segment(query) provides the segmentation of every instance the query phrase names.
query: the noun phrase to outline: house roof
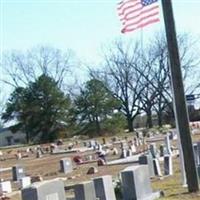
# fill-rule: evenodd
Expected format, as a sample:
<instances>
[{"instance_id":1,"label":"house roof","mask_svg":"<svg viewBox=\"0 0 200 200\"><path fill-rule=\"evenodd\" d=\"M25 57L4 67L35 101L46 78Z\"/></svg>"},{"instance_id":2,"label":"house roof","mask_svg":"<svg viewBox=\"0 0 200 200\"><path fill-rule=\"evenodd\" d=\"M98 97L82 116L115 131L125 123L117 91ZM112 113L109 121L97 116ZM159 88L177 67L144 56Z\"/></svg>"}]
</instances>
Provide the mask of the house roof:
<instances>
[{"instance_id":1,"label":"house roof","mask_svg":"<svg viewBox=\"0 0 200 200\"><path fill-rule=\"evenodd\" d=\"M9 130L9 127L5 127L7 128L0 128L0 134L4 133L5 131Z\"/></svg>"}]
</instances>

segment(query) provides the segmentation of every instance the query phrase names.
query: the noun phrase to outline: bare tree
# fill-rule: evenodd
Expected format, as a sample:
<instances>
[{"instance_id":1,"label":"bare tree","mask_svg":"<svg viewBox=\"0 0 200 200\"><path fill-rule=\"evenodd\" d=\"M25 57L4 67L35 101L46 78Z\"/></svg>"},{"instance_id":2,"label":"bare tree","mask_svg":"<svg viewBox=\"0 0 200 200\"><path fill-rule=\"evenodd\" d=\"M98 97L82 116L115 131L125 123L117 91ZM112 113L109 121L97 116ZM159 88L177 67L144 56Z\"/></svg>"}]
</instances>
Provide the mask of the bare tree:
<instances>
[{"instance_id":1,"label":"bare tree","mask_svg":"<svg viewBox=\"0 0 200 200\"><path fill-rule=\"evenodd\" d=\"M151 108L153 113L154 111L157 113L158 123L159 126L162 126L163 115L163 111L169 106L171 106L172 98L172 96L170 88L170 75L168 63L168 58L167 45L162 35L160 35L156 37L156 38L149 47L149 51L147 55L147 60L152 60L151 65L151 69L149 75L149 85L151 85L152 90L152 94L154 98L152 103L152 107ZM171 109L173 109L172 106Z\"/></svg>"},{"instance_id":2,"label":"bare tree","mask_svg":"<svg viewBox=\"0 0 200 200\"><path fill-rule=\"evenodd\" d=\"M171 91L169 66L168 58L167 45L163 34L157 35L153 41L150 46L150 52L147 57L148 63L150 59L153 61L151 67L151 73L149 73L150 77L154 78L148 78L150 86L156 89L155 92L154 98L155 97L153 105L154 111L156 111L158 118L158 122L159 126L163 126L162 125L163 112L168 112L173 113L172 100L172 95ZM186 34L180 34L178 37L180 56L182 66L182 70L186 93L190 93L198 90L199 86L199 82L195 80L195 76L200 78L200 70L198 70L198 66L200 61L195 51L196 42L191 39L190 35ZM191 77L193 77L193 81L191 83Z\"/></svg>"},{"instance_id":3,"label":"bare tree","mask_svg":"<svg viewBox=\"0 0 200 200\"><path fill-rule=\"evenodd\" d=\"M3 56L3 60L2 65L4 69L7 76L5 79L3 76L3 82L8 84L14 87L23 86L27 85L29 82L37 80L35 79L42 74L47 75L55 79L61 88L65 83L65 79L68 73L70 68L73 64L72 59L73 55L71 51L67 50L64 54L61 50L48 47L38 47L22 53L23 52L14 51Z\"/></svg>"},{"instance_id":4,"label":"bare tree","mask_svg":"<svg viewBox=\"0 0 200 200\"><path fill-rule=\"evenodd\" d=\"M138 47L137 41L133 46L124 44L120 41L116 41L114 45L105 56L105 60L106 62L104 71L105 73L105 81L110 91L112 91L114 97L121 101L121 110L124 114L126 118L129 131L133 131L133 121L138 114L140 114L141 109L140 104L141 93L145 86L141 84L143 78L142 74L138 73L135 69L141 65L141 54ZM142 69L145 70L147 69Z\"/></svg>"},{"instance_id":5,"label":"bare tree","mask_svg":"<svg viewBox=\"0 0 200 200\"><path fill-rule=\"evenodd\" d=\"M3 127L3 122L1 120L2 114L5 109L6 101L6 95L4 91L2 90L0 90L0 128Z\"/></svg>"},{"instance_id":6,"label":"bare tree","mask_svg":"<svg viewBox=\"0 0 200 200\"><path fill-rule=\"evenodd\" d=\"M163 113L172 114L173 112L172 95L171 91L170 78L169 64L168 59L167 44L165 40L164 34L158 34L160 35L155 35L154 40L148 45L146 45L145 50L142 51L142 65L132 65L132 66L142 78L138 80L140 84L144 87L141 93L141 100L140 98L141 105L141 109L146 113L147 117L147 126L152 128L152 112L156 112L158 117L158 122L159 126L162 126L163 120ZM199 82L194 80L195 75L197 74L197 77L200 77L200 70L198 70L198 65L200 60L194 52L194 47L196 43L191 40L188 34L181 34L178 38L180 49L180 54L182 65L182 71L186 90L187 94L189 90L191 92L198 89L200 85ZM193 76L193 82L189 81Z\"/></svg>"}]
</instances>

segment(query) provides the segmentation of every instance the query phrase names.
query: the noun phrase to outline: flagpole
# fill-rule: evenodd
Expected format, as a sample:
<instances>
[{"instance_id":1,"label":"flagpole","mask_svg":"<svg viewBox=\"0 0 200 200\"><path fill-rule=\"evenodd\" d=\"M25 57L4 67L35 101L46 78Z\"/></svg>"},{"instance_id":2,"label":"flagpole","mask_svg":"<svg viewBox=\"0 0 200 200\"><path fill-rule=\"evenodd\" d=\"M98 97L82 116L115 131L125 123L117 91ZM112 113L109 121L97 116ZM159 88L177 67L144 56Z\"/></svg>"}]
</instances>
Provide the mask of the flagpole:
<instances>
[{"instance_id":1,"label":"flagpole","mask_svg":"<svg viewBox=\"0 0 200 200\"><path fill-rule=\"evenodd\" d=\"M144 49L143 36L143 28L141 28L140 33L140 46L141 50L140 51L140 58L141 60L140 61L142 67L143 64L144 53Z\"/></svg>"},{"instance_id":2,"label":"flagpole","mask_svg":"<svg viewBox=\"0 0 200 200\"><path fill-rule=\"evenodd\" d=\"M142 27L140 33L140 37L141 49L141 55L143 55L143 28Z\"/></svg>"},{"instance_id":3,"label":"flagpole","mask_svg":"<svg viewBox=\"0 0 200 200\"><path fill-rule=\"evenodd\" d=\"M164 19L167 39L169 56L170 60L170 68L172 83L174 97L175 111L175 115L179 131L181 144L183 152L185 170L187 179L188 191L191 192L195 192L199 191L199 186L196 167L193 153L193 149L189 126L189 122L185 98L183 82L182 78L181 65L180 63L178 47L176 35L175 25L171 0L162 0L162 3Z\"/></svg>"}]
</instances>

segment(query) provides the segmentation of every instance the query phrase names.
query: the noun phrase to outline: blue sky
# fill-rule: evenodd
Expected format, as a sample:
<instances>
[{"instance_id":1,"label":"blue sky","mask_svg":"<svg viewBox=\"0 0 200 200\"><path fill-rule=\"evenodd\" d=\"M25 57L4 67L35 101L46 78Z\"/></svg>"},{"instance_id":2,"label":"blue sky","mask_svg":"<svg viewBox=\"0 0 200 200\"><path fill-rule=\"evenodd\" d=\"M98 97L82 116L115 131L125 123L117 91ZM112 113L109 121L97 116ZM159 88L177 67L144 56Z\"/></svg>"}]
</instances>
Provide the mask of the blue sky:
<instances>
[{"instance_id":1,"label":"blue sky","mask_svg":"<svg viewBox=\"0 0 200 200\"><path fill-rule=\"evenodd\" d=\"M102 58L103 51L102 50L104 46L109 44L118 38L122 38L123 40L136 39L140 38L141 32L137 31L124 35L120 33L121 25L117 15L116 6L119 1L117 0L0 0L0 51L1 53L13 50L22 50L30 49L38 45L46 45L65 50L66 49L72 49L75 53L78 59L84 63L90 66L98 65ZM196 36L200 37L200 29L198 25L200 21L200 0L172 0L174 9L177 32L188 32ZM163 30L164 24L163 26L162 8L160 7L161 12L160 17L162 22L143 28L143 36L146 41L156 32ZM80 65L81 67L77 69L79 77L84 78L85 71L84 65ZM1 75L2 77L3 70L1 69Z\"/></svg>"},{"instance_id":2,"label":"blue sky","mask_svg":"<svg viewBox=\"0 0 200 200\"><path fill-rule=\"evenodd\" d=\"M46 45L65 50L66 49L72 49L80 60L84 63L97 65L101 60L103 46L111 44L111 42L118 38L122 38L123 40L136 39L140 38L140 31L133 32L125 35L121 34L121 25L116 12L116 4L120 1L116 0L0 0L0 53L13 50L24 50L29 49L38 45ZM174 9L177 32L188 32L196 36L200 37L200 29L199 25L200 19L200 0L172 0ZM162 8L161 10L161 22L150 26L143 29L143 34L146 41L156 32L163 30ZM1 70L1 77L4 70L0 69ZM9 90L7 86L6 87L7 94ZM85 70L82 68L80 72Z\"/></svg>"},{"instance_id":3,"label":"blue sky","mask_svg":"<svg viewBox=\"0 0 200 200\"><path fill-rule=\"evenodd\" d=\"M102 46L110 43L117 38L121 37L126 40L129 39L135 39L139 37L140 31L135 32L124 35L120 34L121 25L118 19L116 8L117 0L0 0L1 4L0 34L1 34L0 40L1 52L14 49L23 50L39 45L48 45L63 49L70 49L74 50L78 57L85 62L98 62L100 58ZM174 11L177 28L177 32L190 32L195 35L200 35L200 29L197 25L200 20L199 10L200 6L200 0L173 0ZM162 30L163 25L162 14L161 16L161 23L152 25L149 27L144 28L144 38L146 39L156 31Z\"/></svg>"}]
</instances>

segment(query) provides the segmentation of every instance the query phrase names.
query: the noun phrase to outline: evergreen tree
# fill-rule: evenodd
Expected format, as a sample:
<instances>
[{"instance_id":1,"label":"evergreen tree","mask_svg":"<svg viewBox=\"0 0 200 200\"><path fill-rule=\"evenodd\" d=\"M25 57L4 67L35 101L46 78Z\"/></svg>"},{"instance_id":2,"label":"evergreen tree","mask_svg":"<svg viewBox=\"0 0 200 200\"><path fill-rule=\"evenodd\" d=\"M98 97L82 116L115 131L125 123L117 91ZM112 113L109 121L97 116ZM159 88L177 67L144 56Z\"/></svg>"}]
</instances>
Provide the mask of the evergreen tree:
<instances>
[{"instance_id":1,"label":"evergreen tree","mask_svg":"<svg viewBox=\"0 0 200 200\"><path fill-rule=\"evenodd\" d=\"M6 106L6 111L2 114L2 118L5 122L15 120L18 122L13 126L11 126L11 131L15 132L19 130L24 131L26 135L27 142L34 138L38 138L43 142L52 141L57 138L60 131L67 126L68 112L70 105L70 98L63 93L59 88L57 82L52 78L44 74L43 74L34 82L29 83L28 87L24 88L20 87L16 88L12 94Z\"/></svg>"},{"instance_id":2,"label":"evergreen tree","mask_svg":"<svg viewBox=\"0 0 200 200\"><path fill-rule=\"evenodd\" d=\"M119 108L120 104L120 102L114 98L109 90L104 86L103 82L100 81L96 79L92 79L88 81L87 80L85 87L86 88L81 89L80 94L75 100L75 111L77 115L77 121L80 122L80 123L82 127L86 132L95 130L96 134L100 134L101 132L101 122L105 121L105 120L113 115L113 111L118 108Z\"/></svg>"}]
</instances>

